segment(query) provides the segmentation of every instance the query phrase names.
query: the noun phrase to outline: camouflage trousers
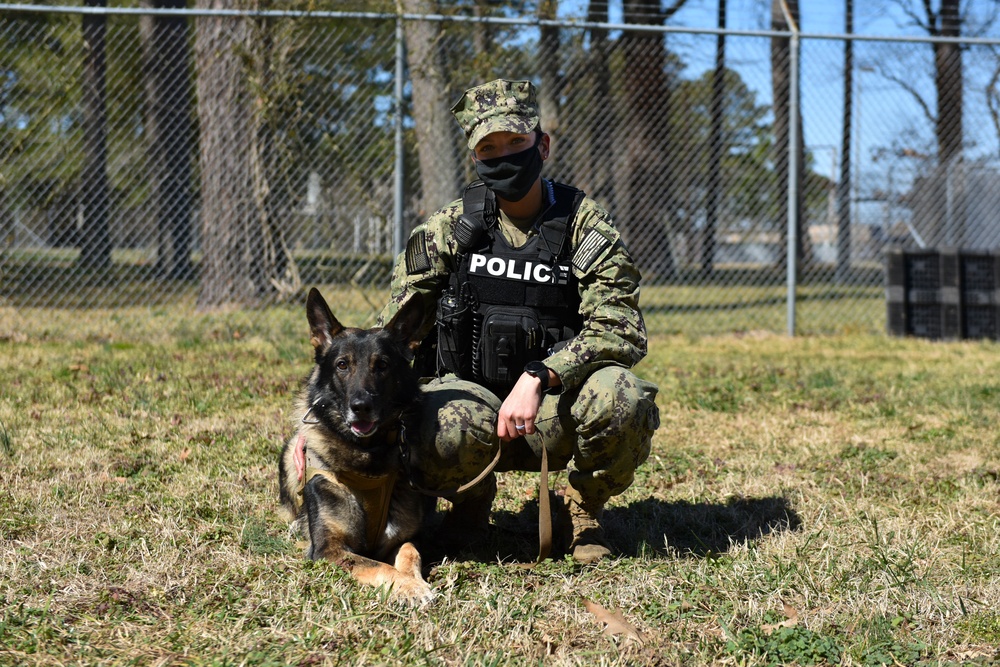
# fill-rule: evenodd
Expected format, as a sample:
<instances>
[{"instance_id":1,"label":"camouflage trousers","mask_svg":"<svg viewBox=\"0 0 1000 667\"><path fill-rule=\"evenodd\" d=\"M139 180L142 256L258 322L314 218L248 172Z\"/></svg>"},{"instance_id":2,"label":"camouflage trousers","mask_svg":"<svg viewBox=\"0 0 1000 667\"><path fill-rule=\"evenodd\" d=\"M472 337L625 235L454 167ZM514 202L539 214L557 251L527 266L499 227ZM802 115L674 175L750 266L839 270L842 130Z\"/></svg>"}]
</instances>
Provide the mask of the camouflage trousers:
<instances>
[{"instance_id":1,"label":"camouflage trousers","mask_svg":"<svg viewBox=\"0 0 1000 667\"><path fill-rule=\"evenodd\" d=\"M442 496L473 479L489 465L501 447L497 473L512 470L539 471L542 446L546 448L550 470L568 469L569 496L584 506L599 508L611 497L625 491L633 482L635 470L649 455L652 436L660 421L655 399L657 387L621 367L611 366L596 370L579 387L560 394L544 395L535 423L536 433L502 443L496 433L497 414L502 401L487 389L475 383L448 376L422 384L421 425L417 436L408 433L410 466L416 482L424 488L439 491ZM490 477L464 494L466 498L493 491Z\"/></svg>"}]
</instances>

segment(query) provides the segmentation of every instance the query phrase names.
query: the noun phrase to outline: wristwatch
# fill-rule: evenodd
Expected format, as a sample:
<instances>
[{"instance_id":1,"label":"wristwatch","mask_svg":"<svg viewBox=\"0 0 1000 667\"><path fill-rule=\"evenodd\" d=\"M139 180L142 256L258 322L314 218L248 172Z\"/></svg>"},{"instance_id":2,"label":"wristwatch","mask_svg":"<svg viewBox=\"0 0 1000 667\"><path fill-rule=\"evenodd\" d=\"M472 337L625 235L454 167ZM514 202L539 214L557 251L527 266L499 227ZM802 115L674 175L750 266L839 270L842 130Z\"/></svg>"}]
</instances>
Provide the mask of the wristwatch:
<instances>
[{"instance_id":1,"label":"wristwatch","mask_svg":"<svg viewBox=\"0 0 1000 667\"><path fill-rule=\"evenodd\" d=\"M524 368L524 372L539 379L541 383L541 391L545 392L549 385L549 369L542 361L529 361Z\"/></svg>"}]
</instances>

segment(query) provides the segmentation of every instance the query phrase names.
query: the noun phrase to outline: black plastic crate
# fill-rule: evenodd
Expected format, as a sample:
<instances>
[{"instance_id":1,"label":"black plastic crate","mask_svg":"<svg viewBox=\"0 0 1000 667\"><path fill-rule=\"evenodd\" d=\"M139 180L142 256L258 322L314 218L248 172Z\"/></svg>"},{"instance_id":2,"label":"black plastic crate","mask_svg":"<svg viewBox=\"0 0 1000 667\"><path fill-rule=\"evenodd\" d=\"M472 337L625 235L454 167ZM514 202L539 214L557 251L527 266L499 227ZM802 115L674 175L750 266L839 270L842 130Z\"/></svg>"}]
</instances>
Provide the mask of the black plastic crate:
<instances>
[{"instance_id":1,"label":"black plastic crate","mask_svg":"<svg viewBox=\"0 0 1000 667\"><path fill-rule=\"evenodd\" d=\"M962 311L963 329L963 338L975 339L982 338L996 340L1000 339L1000 309L995 305L963 305Z\"/></svg>"},{"instance_id":2,"label":"black plastic crate","mask_svg":"<svg viewBox=\"0 0 1000 667\"><path fill-rule=\"evenodd\" d=\"M960 269L959 254L955 249L906 251L899 249L890 249L886 254L887 301L888 329L891 335L904 336L908 335L934 339L958 339L963 333L960 302Z\"/></svg>"},{"instance_id":3,"label":"black plastic crate","mask_svg":"<svg viewBox=\"0 0 1000 667\"><path fill-rule=\"evenodd\" d=\"M915 250L890 249L886 255L886 263L888 332L892 335L921 337L935 339L982 338L1000 340L1000 251L961 251L949 249Z\"/></svg>"}]
</instances>

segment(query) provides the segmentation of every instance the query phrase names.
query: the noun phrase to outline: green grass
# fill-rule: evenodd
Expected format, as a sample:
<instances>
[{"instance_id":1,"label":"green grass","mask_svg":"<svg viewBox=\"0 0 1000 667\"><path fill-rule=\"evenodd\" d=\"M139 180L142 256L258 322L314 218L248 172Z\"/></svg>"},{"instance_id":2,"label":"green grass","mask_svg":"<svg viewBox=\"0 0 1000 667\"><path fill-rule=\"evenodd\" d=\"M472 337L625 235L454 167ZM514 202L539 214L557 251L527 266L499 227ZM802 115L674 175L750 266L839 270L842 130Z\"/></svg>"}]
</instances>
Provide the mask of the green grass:
<instances>
[{"instance_id":1,"label":"green grass","mask_svg":"<svg viewBox=\"0 0 1000 667\"><path fill-rule=\"evenodd\" d=\"M11 249L0 253L0 303L17 308L128 309L138 305L154 308L194 307L199 292L198 280L168 280L159 273L154 257L142 249L114 249L109 267L93 273L78 266L79 250L67 248L36 250ZM665 285L643 285L640 301L650 330L676 334L692 331L712 334L761 331L783 332L788 330L787 277L782 267L721 265L708 277L696 270L681 270ZM829 266L804 267L796 288L796 332L809 334L882 333L886 314L883 270L880 262L855 263L850 281L839 283ZM293 262L302 285L355 286L348 289L337 289L354 307L363 306L360 321L372 320L386 299L393 258L389 254L361 255L338 251L295 250ZM288 303L288 292L261 298L264 306ZM193 255L196 269L201 257ZM290 300L301 300L305 292Z\"/></svg>"},{"instance_id":2,"label":"green grass","mask_svg":"<svg viewBox=\"0 0 1000 667\"><path fill-rule=\"evenodd\" d=\"M293 428L290 401L309 365L308 327L299 308L203 315L161 306L109 311L2 310L0 323L0 665L130 664L147 665L527 664L578 665L989 664L1000 659L1000 481L1000 346L987 342L934 343L862 333L794 338L756 332L711 336L657 335L639 372L659 383L662 425L636 483L607 509L608 534L621 556L590 569L561 558L527 571L512 561L530 559L535 543L534 474L504 473L488 540L453 559L429 564L438 599L428 607L412 610L387 603L384 592L360 587L334 565L304 561L276 507L276 455ZM618 611L645 636L644 644L608 634L582 604L584 598ZM371 315L366 300L355 293L332 297L335 311L353 325Z\"/></svg>"}]
</instances>

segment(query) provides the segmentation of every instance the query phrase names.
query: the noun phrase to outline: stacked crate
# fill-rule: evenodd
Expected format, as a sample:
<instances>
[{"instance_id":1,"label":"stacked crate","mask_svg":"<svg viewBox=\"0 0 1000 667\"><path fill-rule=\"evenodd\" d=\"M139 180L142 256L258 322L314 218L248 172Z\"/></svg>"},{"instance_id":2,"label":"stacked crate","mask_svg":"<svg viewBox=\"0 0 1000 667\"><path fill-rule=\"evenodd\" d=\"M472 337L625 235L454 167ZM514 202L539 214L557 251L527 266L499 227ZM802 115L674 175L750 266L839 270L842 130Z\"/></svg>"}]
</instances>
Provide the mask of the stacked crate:
<instances>
[{"instance_id":1,"label":"stacked crate","mask_svg":"<svg viewBox=\"0 0 1000 667\"><path fill-rule=\"evenodd\" d=\"M1000 253L994 252L980 251L960 253L960 278L962 314L963 338L987 338L995 340L1000 339L1000 265Z\"/></svg>"},{"instance_id":2,"label":"stacked crate","mask_svg":"<svg viewBox=\"0 0 1000 667\"><path fill-rule=\"evenodd\" d=\"M955 249L917 250L892 249L886 253L888 317L888 330L891 335L910 336L943 340L978 338L1000 339L1000 253L988 251L960 251Z\"/></svg>"}]
</instances>

